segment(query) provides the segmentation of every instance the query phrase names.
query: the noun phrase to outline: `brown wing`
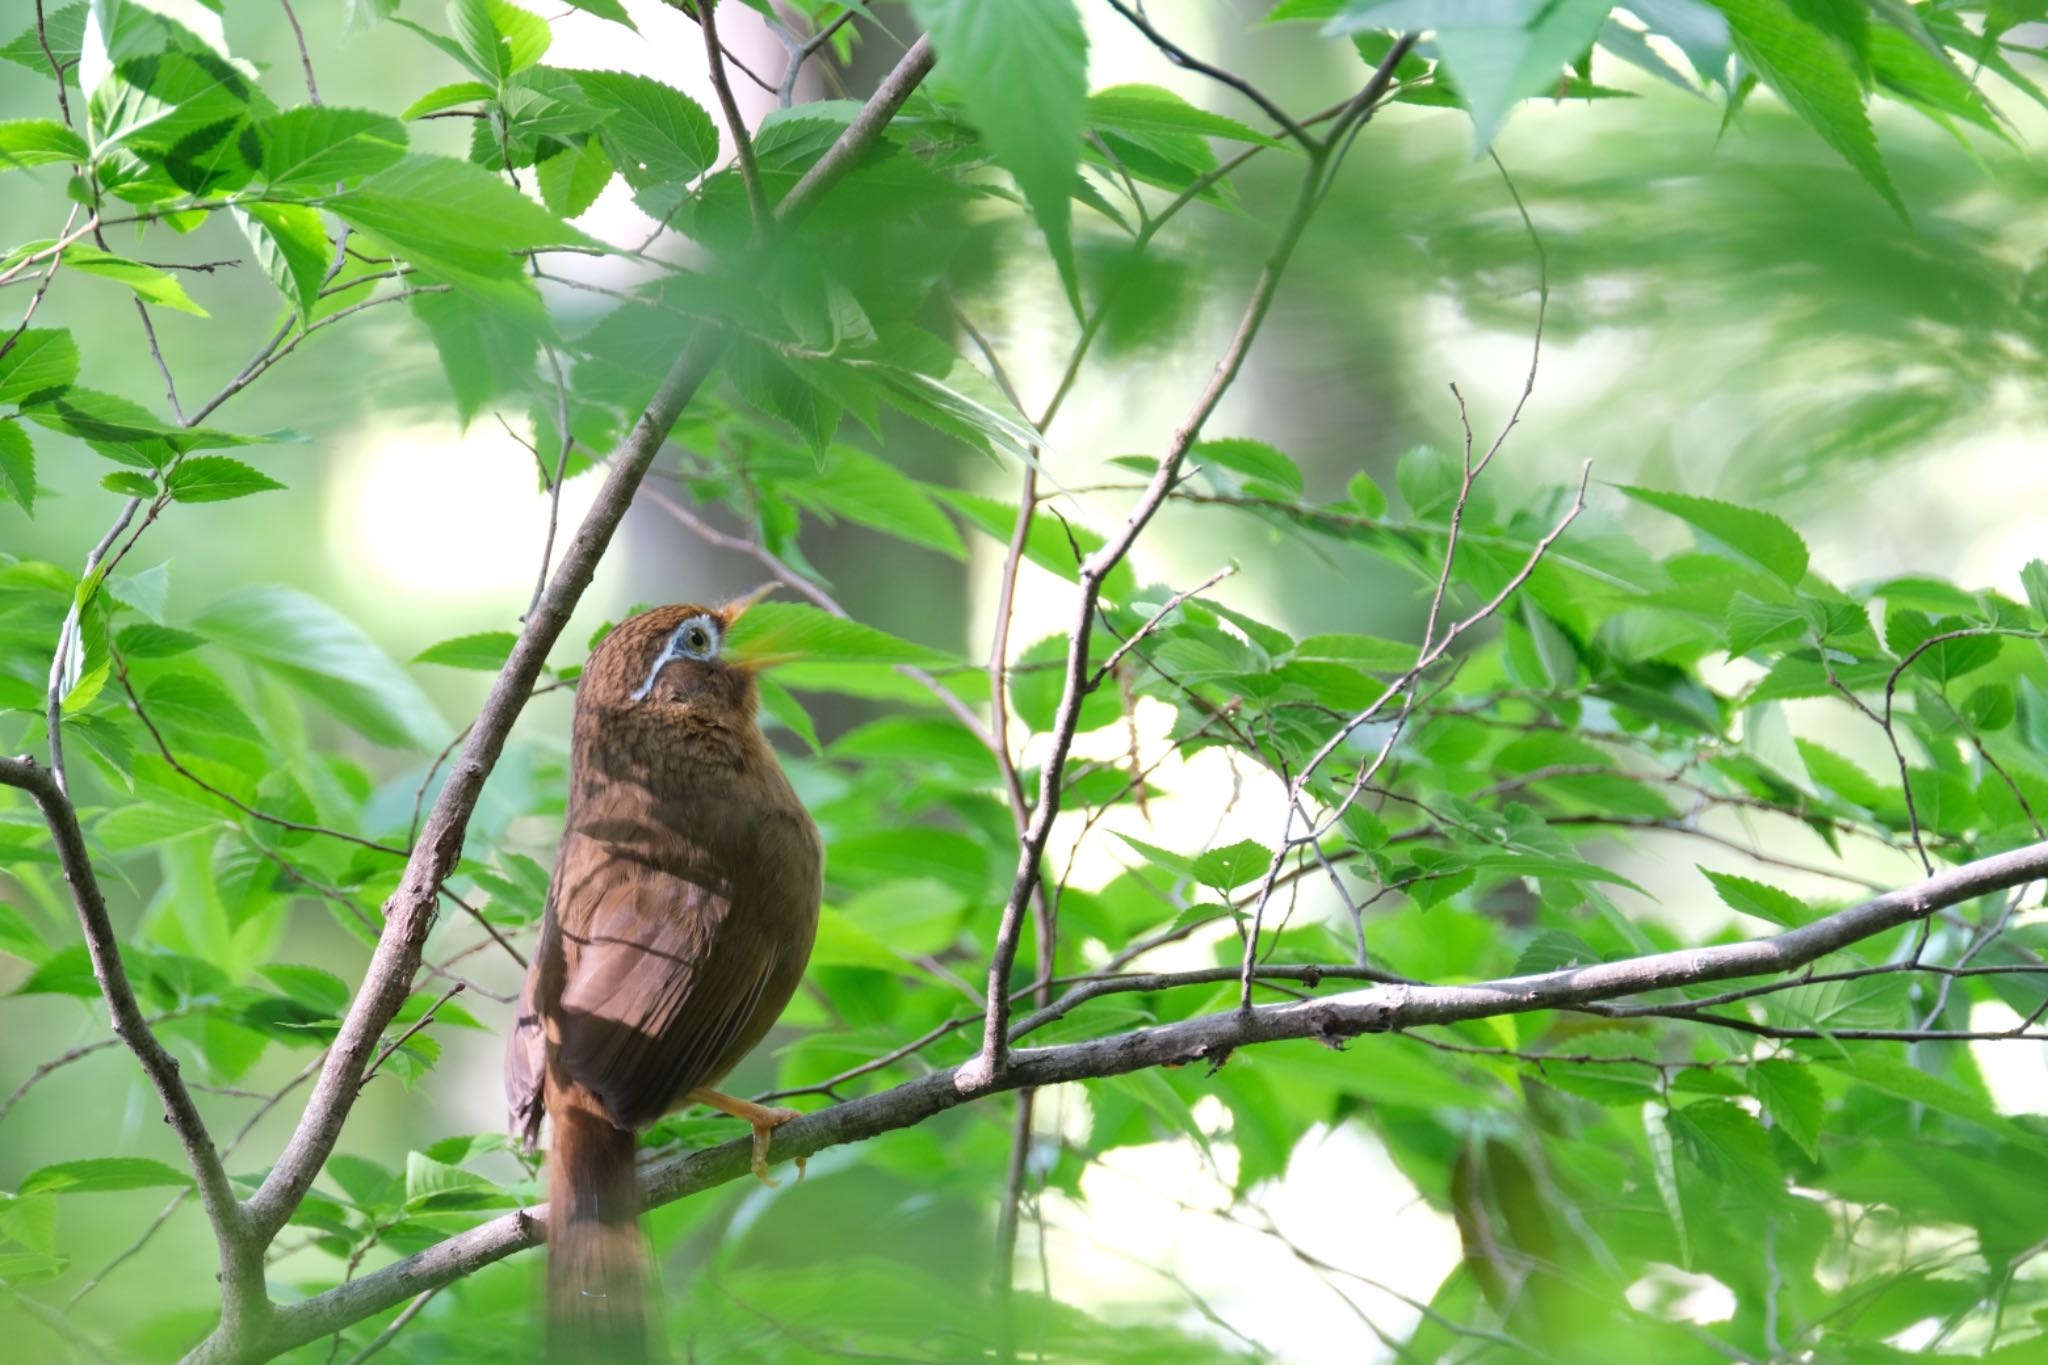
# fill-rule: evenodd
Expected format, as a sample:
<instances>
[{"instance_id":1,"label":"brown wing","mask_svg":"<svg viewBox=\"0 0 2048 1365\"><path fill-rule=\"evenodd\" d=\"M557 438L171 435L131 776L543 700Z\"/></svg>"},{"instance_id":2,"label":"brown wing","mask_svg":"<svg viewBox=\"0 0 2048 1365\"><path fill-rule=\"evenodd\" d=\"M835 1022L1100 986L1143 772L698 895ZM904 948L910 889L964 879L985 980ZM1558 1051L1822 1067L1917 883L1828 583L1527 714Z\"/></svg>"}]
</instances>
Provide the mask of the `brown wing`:
<instances>
[{"instance_id":1,"label":"brown wing","mask_svg":"<svg viewBox=\"0 0 2048 1365\"><path fill-rule=\"evenodd\" d=\"M764 1007L779 1013L788 991L768 1002L769 988L783 977L783 951L754 916L736 911L729 891L708 867L672 872L617 853L616 847L576 835L564 859L564 901L573 894L576 911L557 922L563 968L555 1057L568 1076L597 1095L614 1121L625 1127L641 1127L676 1106L691 1089L717 1080Z\"/></svg>"}]
</instances>

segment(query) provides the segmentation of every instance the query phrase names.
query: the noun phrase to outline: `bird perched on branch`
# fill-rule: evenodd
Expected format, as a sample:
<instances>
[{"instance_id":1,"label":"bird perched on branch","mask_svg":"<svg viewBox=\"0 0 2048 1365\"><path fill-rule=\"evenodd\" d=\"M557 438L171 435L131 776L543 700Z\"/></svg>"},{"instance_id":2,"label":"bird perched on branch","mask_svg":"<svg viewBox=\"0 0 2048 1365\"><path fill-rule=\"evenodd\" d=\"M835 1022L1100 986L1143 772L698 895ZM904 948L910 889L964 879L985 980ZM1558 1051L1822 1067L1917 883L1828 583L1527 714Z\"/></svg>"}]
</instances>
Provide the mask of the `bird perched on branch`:
<instances>
[{"instance_id":1,"label":"bird perched on branch","mask_svg":"<svg viewBox=\"0 0 2048 1365\"><path fill-rule=\"evenodd\" d=\"M634 1133L670 1111L698 1101L748 1122L754 1130L753 1170L766 1183L770 1133L797 1112L767 1108L711 1090L767 1033L798 986L815 938L821 892L821 840L756 723L758 660L728 657L726 634L753 598L719 607L666 606L629 618L597 645L578 682L565 832L552 876L539 950L529 970L508 1048L506 1078L513 1130L533 1147L544 1114L552 1119L548 1210L550 1359L634 1360L648 1350Z\"/></svg>"}]
</instances>

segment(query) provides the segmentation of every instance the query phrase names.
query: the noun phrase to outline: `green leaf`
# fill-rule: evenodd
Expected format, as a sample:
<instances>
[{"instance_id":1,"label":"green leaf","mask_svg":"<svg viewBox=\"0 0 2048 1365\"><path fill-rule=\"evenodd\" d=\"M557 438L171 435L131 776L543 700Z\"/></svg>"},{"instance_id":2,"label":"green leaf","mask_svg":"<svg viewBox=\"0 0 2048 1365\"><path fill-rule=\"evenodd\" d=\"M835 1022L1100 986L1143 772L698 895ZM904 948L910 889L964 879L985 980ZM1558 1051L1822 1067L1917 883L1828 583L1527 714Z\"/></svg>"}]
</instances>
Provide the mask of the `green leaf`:
<instances>
[{"instance_id":1,"label":"green leaf","mask_svg":"<svg viewBox=\"0 0 2048 1365\"><path fill-rule=\"evenodd\" d=\"M2039 559L2033 559L2021 570L2021 580L2029 603L2038 618L2048 620L2048 564Z\"/></svg>"},{"instance_id":2,"label":"green leaf","mask_svg":"<svg viewBox=\"0 0 2048 1365\"><path fill-rule=\"evenodd\" d=\"M1314 660L1346 663L1366 671L1399 672L1412 668L1419 656L1419 650L1411 644L1362 635L1332 633L1309 636L1294 647L1293 657L1299 660Z\"/></svg>"},{"instance_id":3,"label":"green leaf","mask_svg":"<svg viewBox=\"0 0 2048 1365\"><path fill-rule=\"evenodd\" d=\"M782 491L793 501L812 510L831 513L958 559L966 558L966 547L952 521L944 515L922 485L881 459L848 446L834 446L817 474L782 484Z\"/></svg>"},{"instance_id":4,"label":"green leaf","mask_svg":"<svg viewBox=\"0 0 2048 1365\"><path fill-rule=\"evenodd\" d=\"M274 185L332 190L337 182L356 179L396 165L406 154L409 139L402 122L377 112L324 105L309 105L286 110L255 125L263 146L261 176Z\"/></svg>"},{"instance_id":5,"label":"green leaf","mask_svg":"<svg viewBox=\"0 0 2048 1365\"><path fill-rule=\"evenodd\" d=\"M32 441L19 422L0 420L0 498L11 499L33 516L36 488L36 466Z\"/></svg>"},{"instance_id":6,"label":"green leaf","mask_svg":"<svg viewBox=\"0 0 2048 1365\"><path fill-rule=\"evenodd\" d=\"M1206 885L1221 891L1226 891L1259 878L1266 872L1273 859L1272 850L1251 840L1242 840L1221 848L1209 850L1195 859L1193 865L1194 875Z\"/></svg>"},{"instance_id":7,"label":"green leaf","mask_svg":"<svg viewBox=\"0 0 2048 1365\"><path fill-rule=\"evenodd\" d=\"M236 701L217 684L196 674L170 673L151 680L141 691L142 705L153 721L175 729L225 735L260 743L261 735Z\"/></svg>"},{"instance_id":8,"label":"green leaf","mask_svg":"<svg viewBox=\"0 0 2048 1365\"><path fill-rule=\"evenodd\" d=\"M1717 6L1728 18L1737 55L1904 218L1906 210L1888 175L1865 106L1859 76L1833 40L1823 30L1799 17L1784 0L1716 0Z\"/></svg>"},{"instance_id":9,"label":"green leaf","mask_svg":"<svg viewBox=\"0 0 2048 1365\"><path fill-rule=\"evenodd\" d=\"M1104 538L1085 526L1063 521L1041 512L1033 519L1026 536L1025 558L1071 582L1078 580L1080 561L1074 550L1077 545L1082 558L1104 544ZM1016 516L1015 506L994 498L937 487L932 492L979 529L1005 546L1013 533ZM1127 601L1137 590L1135 575L1127 561L1119 564L1104 581L1104 594L1114 601Z\"/></svg>"},{"instance_id":10,"label":"green leaf","mask_svg":"<svg viewBox=\"0 0 2048 1365\"><path fill-rule=\"evenodd\" d=\"M372 741L396 747L436 749L449 737L446 725L412 679L348 621L324 603L292 589L274 587L249 590L214 603L191 623L196 630L283 678Z\"/></svg>"},{"instance_id":11,"label":"green leaf","mask_svg":"<svg viewBox=\"0 0 2048 1365\"><path fill-rule=\"evenodd\" d=\"M22 912L4 902L0 902L0 953L6 953L36 966L48 959L51 954L47 944Z\"/></svg>"},{"instance_id":12,"label":"green leaf","mask_svg":"<svg viewBox=\"0 0 2048 1365\"><path fill-rule=\"evenodd\" d=\"M159 490L156 481L148 475L133 470L124 470L104 475L99 484L109 491L133 498L154 498Z\"/></svg>"},{"instance_id":13,"label":"green leaf","mask_svg":"<svg viewBox=\"0 0 2048 1365\"><path fill-rule=\"evenodd\" d=\"M1189 453L1189 463L1220 467L1244 476L1258 484L1270 485L1285 495L1300 496L1304 486L1300 469L1290 457L1264 442L1239 438L1200 441Z\"/></svg>"},{"instance_id":14,"label":"green leaf","mask_svg":"<svg viewBox=\"0 0 2048 1365\"><path fill-rule=\"evenodd\" d=\"M330 211L430 273L503 299L530 299L531 287L518 251L549 246L595 247L599 245L481 167L443 157L413 155L326 201Z\"/></svg>"},{"instance_id":15,"label":"green leaf","mask_svg":"<svg viewBox=\"0 0 2048 1365\"><path fill-rule=\"evenodd\" d=\"M438 87L417 99L398 116L408 122L464 104L483 102L494 97L493 89L478 82L466 81Z\"/></svg>"},{"instance_id":16,"label":"green leaf","mask_svg":"<svg viewBox=\"0 0 2048 1365\"><path fill-rule=\"evenodd\" d=\"M1987 1130L2037 1153L2048 1152L2048 1140L2021 1124L1997 1112L1988 1102L1897 1057L1866 1048L1843 1055L1822 1059L1820 1063L1861 1084Z\"/></svg>"},{"instance_id":17,"label":"green leaf","mask_svg":"<svg viewBox=\"0 0 2048 1365\"><path fill-rule=\"evenodd\" d=\"M1811 1159L1817 1160L1823 1110L1821 1090L1806 1065L1788 1060L1766 1060L1748 1068L1749 1087L1773 1122Z\"/></svg>"},{"instance_id":18,"label":"green leaf","mask_svg":"<svg viewBox=\"0 0 2048 1365\"><path fill-rule=\"evenodd\" d=\"M460 291L415 295L407 301L411 312L426 326L443 366L461 423L467 424L492 400L508 393L531 392L536 388L536 361L547 332L546 315L490 306L489 300Z\"/></svg>"},{"instance_id":19,"label":"green leaf","mask_svg":"<svg viewBox=\"0 0 2048 1365\"><path fill-rule=\"evenodd\" d=\"M1646 1103L1642 1110L1646 1141L1659 1197L1673 1226L1679 1247L1681 1264L1689 1267L1692 1260L1687 1226L1676 1173L1674 1145L1670 1129L1671 1112L1661 1104Z\"/></svg>"},{"instance_id":20,"label":"green leaf","mask_svg":"<svg viewBox=\"0 0 2048 1365\"><path fill-rule=\"evenodd\" d=\"M1177 876L1200 881L1196 859L1163 848L1118 832L1118 836L1148 862Z\"/></svg>"},{"instance_id":21,"label":"green leaf","mask_svg":"<svg viewBox=\"0 0 2048 1365\"><path fill-rule=\"evenodd\" d=\"M455 637L430 646L414 656L413 662L437 664L450 667L493 672L503 667L517 641L517 634L509 631L490 631Z\"/></svg>"},{"instance_id":22,"label":"green leaf","mask_svg":"<svg viewBox=\"0 0 2048 1365\"><path fill-rule=\"evenodd\" d=\"M566 219L577 217L589 209L609 183L614 173L614 168L599 139L591 139L579 147L566 148L538 161L534 167L543 202L549 209Z\"/></svg>"},{"instance_id":23,"label":"green leaf","mask_svg":"<svg viewBox=\"0 0 2048 1365\"><path fill-rule=\"evenodd\" d=\"M701 176L718 157L720 136L704 108L681 91L645 76L614 71L568 71L588 101L607 116L599 135L614 167L634 189L680 184Z\"/></svg>"},{"instance_id":24,"label":"green leaf","mask_svg":"<svg viewBox=\"0 0 2048 1365\"><path fill-rule=\"evenodd\" d=\"M1771 1152L1768 1138L1755 1118L1737 1104L1727 1100L1705 1100L1672 1111L1667 1122L1676 1149L1687 1156L1709 1179L1730 1187L1755 1192L1779 1189L1784 1176Z\"/></svg>"},{"instance_id":25,"label":"green leaf","mask_svg":"<svg viewBox=\"0 0 2048 1365\"><path fill-rule=\"evenodd\" d=\"M16 334L13 344L0 352L0 402L20 404L62 390L75 380L79 367L79 352L71 334L66 330L31 328Z\"/></svg>"},{"instance_id":26,"label":"green leaf","mask_svg":"<svg viewBox=\"0 0 2048 1365\"><path fill-rule=\"evenodd\" d=\"M1323 30L1330 34L1350 34L1370 29L1435 30L1435 43L1473 120L1478 154L1488 150L1513 104L1523 98L1555 93L1564 79L1564 69L1592 46L1612 6L1603 0L1478 0L1474 3L1445 4L1435 0L1353 0Z\"/></svg>"},{"instance_id":27,"label":"green leaf","mask_svg":"<svg viewBox=\"0 0 2048 1365\"><path fill-rule=\"evenodd\" d=\"M1174 92L1158 86L1142 84L1123 84L1096 92L1087 98L1087 120L1091 127L1138 133L1179 133L1222 138L1275 148L1288 145L1240 122L1195 106Z\"/></svg>"},{"instance_id":28,"label":"green leaf","mask_svg":"<svg viewBox=\"0 0 2048 1365\"><path fill-rule=\"evenodd\" d=\"M19 1195L111 1192L148 1188L190 1186L192 1182L189 1176L159 1161L144 1158L119 1157L67 1161L44 1166L23 1177L17 1189Z\"/></svg>"},{"instance_id":29,"label":"green leaf","mask_svg":"<svg viewBox=\"0 0 2048 1365\"><path fill-rule=\"evenodd\" d=\"M515 69L508 42L496 23L488 0L447 0L447 18L457 49L466 65L485 81L500 88Z\"/></svg>"},{"instance_id":30,"label":"green leaf","mask_svg":"<svg viewBox=\"0 0 2048 1365\"><path fill-rule=\"evenodd\" d=\"M510 1193L485 1177L458 1167L438 1162L418 1151L408 1152L405 1176L404 1197L406 1206L411 1209L467 1210L516 1206L519 1201Z\"/></svg>"},{"instance_id":31,"label":"green leaf","mask_svg":"<svg viewBox=\"0 0 2048 1365\"><path fill-rule=\"evenodd\" d=\"M182 286L169 272L113 254L83 243L74 242L63 248L62 269L109 279L130 289L140 300L202 317L209 315L187 296ZM1 268L54 245L54 238L22 244L0 264Z\"/></svg>"},{"instance_id":32,"label":"green leaf","mask_svg":"<svg viewBox=\"0 0 2048 1365\"><path fill-rule=\"evenodd\" d=\"M1079 283L1070 236L1071 197L1077 178L1082 135L1087 119L1088 36L1073 0L1010 0L994 5L981 0L911 0L911 11L933 40L944 81L963 95L969 120L987 140L996 161L1016 179L1039 224L1074 308L1079 311Z\"/></svg>"},{"instance_id":33,"label":"green leaf","mask_svg":"<svg viewBox=\"0 0 2048 1365\"><path fill-rule=\"evenodd\" d=\"M1619 490L1637 501L1679 517L1710 537L1714 543L1762 568L1794 587L1804 578L1808 563L1808 549L1798 534L1785 520L1771 514L1707 498L1624 485Z\"/></svg>"},{"instance_id":34,"label":"green leaf","mask_svg":"<svg viewBox=\"0 0 2048 1365\"><path fill-rule=\"evenodd\" d=\"M767 715L798 736L815 756L822 753L822 748L813 723L807 711L792 693L774 678L764 674L757 677L756 684L762 709Z\"/></svg>"},{"instance_id":35,"label":"green leaf","mask_svg":"<svg viewBox=\"0 0 2048 1365\"><path fill-rule=\"evenodd\" d=\"M913 664L929 668L955 666L959 661L947 653L909 642L883 631L802 603L761 602L750 607L733 625L726 638L726 649L735 659L769 662L778 658L855 663Z\"/></svg>"},{"instance_id":36,"label":"green leaf","mask_svg":"<svg viewBox=\"0 0 2048 1365\"><path fill-rule=\"evenodd\" d=\"M1712 883L1723 902L1733 909L1788 927L1804 924L1813 918L1813 912L1803 901L1775 887L1737 875L1712 871L1702 866L1698 869Z\"/></svg>"},{"instance_id":37,"label":"green leaf","mask_svg":"<svg viewBox=\"0 0 2048 1365\"><path fill-rule=\"evenodd\" d=\"M171 657L188 652L203 645L204 638L191 632L151 623L138 623L123 628L116 636L116 648L124 657L132 659L151 659Z\"/></svg>"},{"instance_id":38,"label":"green leaf","mask_svg":"<svg viewBox=\"0 0 2048 1365\"><path fill-rule=\"evenodd\" d=\"M0 167L23 167L63 162L84 163L90 159L90 149L82 137L62 123L44 119L0 120Z\"/></svg>"},{"instance_id":39,"label":"green leaf","mask_svg":"<svg viewBox=\"0 0 2048 1365\"><path fill-rule=\"evenodd\" d=\"M266 275L305 320L310 318L326 280L326 274L335 250L318 211L305 205L251 201L233 210L233 215Z\"/></svg>"},{"instance_id":40,"label":"green leaf","mask_svg":"<svg viewBox=\"0 0 2048 1365\"><path fill-rule=\"evenodd\" d=\"M637 27L619 0L565 0L573 8L621 25L638 33Z\"/></svg>"},{"instance_id":41,"label":"green leaf","mask_svg":"<svg viewBox=\"0 0 2048 1365\"><path fill-rule=\"evenodd\" d=\"M174 501L191 503L230 500L265 491L280 490L286 486L242 462L226 456L191 456L180 461L168 475L167 487Z\"/></svg>"}]
</instances>

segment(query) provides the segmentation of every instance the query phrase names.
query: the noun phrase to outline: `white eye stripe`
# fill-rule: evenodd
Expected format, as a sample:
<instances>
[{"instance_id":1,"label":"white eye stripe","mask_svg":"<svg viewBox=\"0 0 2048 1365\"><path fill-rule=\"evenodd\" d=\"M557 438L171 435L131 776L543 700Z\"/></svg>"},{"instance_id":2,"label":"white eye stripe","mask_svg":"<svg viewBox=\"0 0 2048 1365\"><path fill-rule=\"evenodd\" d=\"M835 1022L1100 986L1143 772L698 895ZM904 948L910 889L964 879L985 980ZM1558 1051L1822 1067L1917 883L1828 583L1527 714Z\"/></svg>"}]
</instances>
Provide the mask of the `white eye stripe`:
<instances>
[{"instance_id":1,"label":"white eye stripe","mask_svg":"<svg viewBox=\"0 0 2048 1365\"><path fill-rule=\"evenodd\" d=\"M688 618L678 625L664 643L641 687L632 694L630 699L637 702L645 699L650 693L663 668L679 659L707 662L716 657L723 638L719 620L708 614L699 614Z\"/></svg>"}]
</instances>

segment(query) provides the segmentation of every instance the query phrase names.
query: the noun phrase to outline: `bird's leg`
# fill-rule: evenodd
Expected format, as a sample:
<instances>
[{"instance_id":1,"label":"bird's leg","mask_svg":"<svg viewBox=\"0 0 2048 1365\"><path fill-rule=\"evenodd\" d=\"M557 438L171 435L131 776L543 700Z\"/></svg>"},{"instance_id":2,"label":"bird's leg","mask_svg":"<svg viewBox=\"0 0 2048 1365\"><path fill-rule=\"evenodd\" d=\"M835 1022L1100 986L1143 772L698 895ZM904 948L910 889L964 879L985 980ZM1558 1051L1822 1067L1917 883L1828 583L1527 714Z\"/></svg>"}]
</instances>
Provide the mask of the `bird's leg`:
<instances>
[{"instance_id":1,"label":"bird's leg","mask_svg":"<svg viewBox=\"0 0 2048 1365\"><path fill-rule=\"evenodd\" d=\"M752 1127L752 1172L766 1186L777 1187L780 1183L770 1176L766 1159L773 1130L783 1124L801 1116L801 1111L785 1108L764 1106L701 1086L685 1097L747 1122ZM799 1179L803 1177L807 1158L799 1156L795 1160Z\"/></svg>"}]
</instances>

